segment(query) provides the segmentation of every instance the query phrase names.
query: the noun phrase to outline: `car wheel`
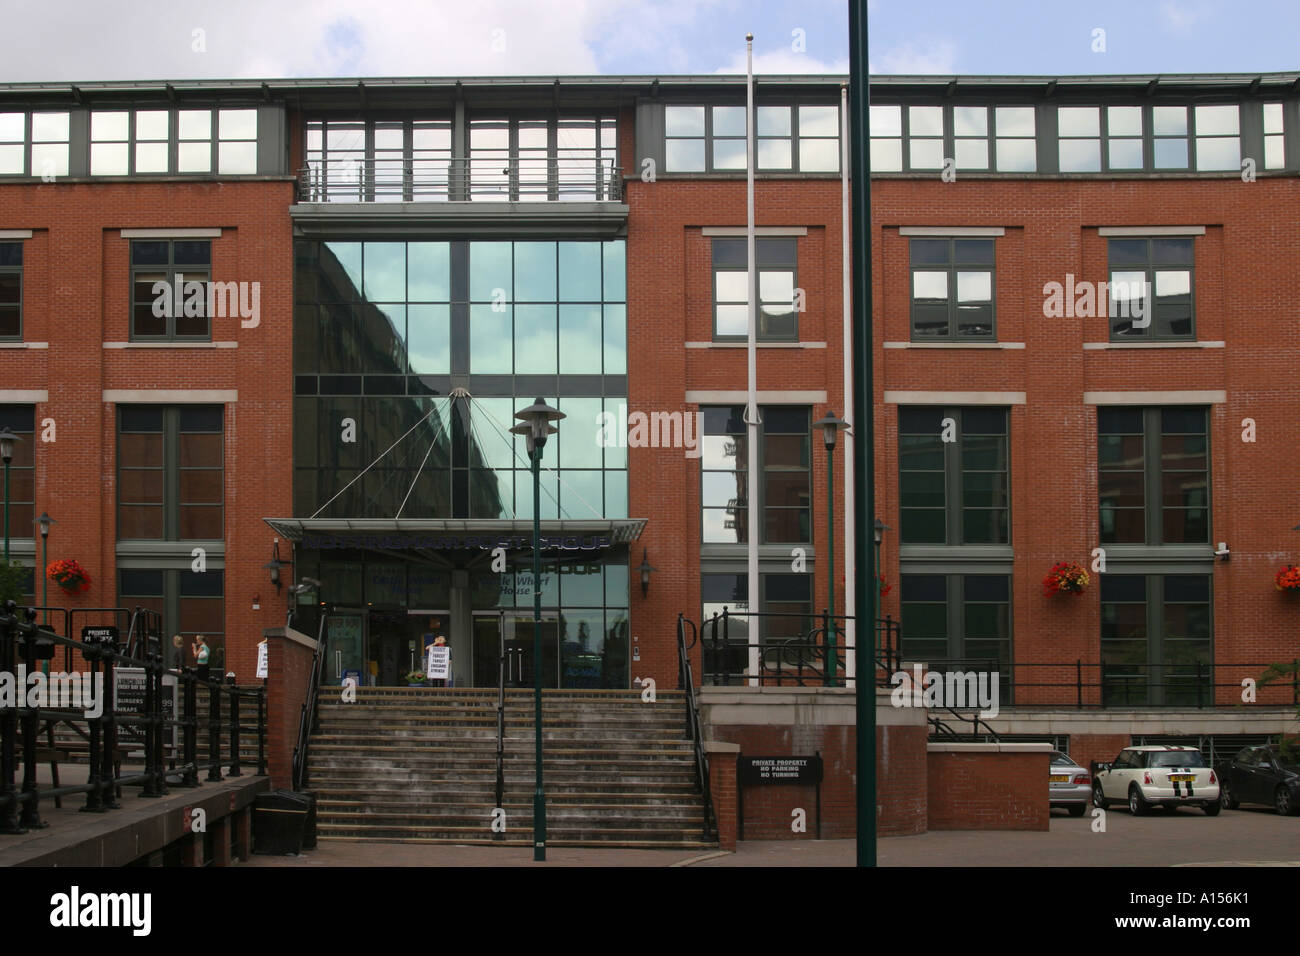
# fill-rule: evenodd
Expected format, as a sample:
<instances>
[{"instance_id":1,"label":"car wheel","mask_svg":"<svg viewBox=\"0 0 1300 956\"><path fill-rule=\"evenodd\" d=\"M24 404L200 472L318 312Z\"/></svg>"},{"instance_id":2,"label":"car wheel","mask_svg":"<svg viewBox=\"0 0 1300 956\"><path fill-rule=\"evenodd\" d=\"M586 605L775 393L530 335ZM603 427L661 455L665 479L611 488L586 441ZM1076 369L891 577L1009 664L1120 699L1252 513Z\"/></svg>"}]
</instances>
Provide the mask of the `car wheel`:
<instances>
[{"instance_id":1,"label":"car wheel","mask_svg":"<svg viewBox=\"0 0 1300 956\"><path fill-rule=\"evenodd\" d=\"M1104 797L1104 793L1101 784L1098 782L1093 784L1092 797L1092 802L1094 807L1105 809L1109 807L1109 801Z\"/></svg>"},{"instance_id":2,"label":"car wheel","mask_svg":"<svg viewBox=\"0 0 1300 956\"><path fill-rule=\"evenodd\" d=\"M1145 816L1149 811L1151 806L1144 798L1136 784L1130 786L1128 797L1129 808L1132 815L1137 816Z\"/></svg>"},{"instance_id":3,"label":"car wheel","mask_svg":"<svg viewBox=\"0 0 1300 956\"><path fill-rule=\"evenodd\" d=\"M1297 808L1296 803L1289 790L1284 784L1277 787L1275 794L1275 809L1279 815L1293 815L1297 813Z\"/></svg>"},{"instance_id":4,"label":"car wheel","mask_svg":"<svg viewBox=\"0 0 1300 956\"><path fill-rule=\"evenodd\" d=\"M1233 810L1238 808L1239 802L1230 789L1226 781L1221 783L1220 802L1220 806L1226 809Z\"/></svg>"},{"instance_id":5,"label":"car wheel","mask_svg":"<svg viewBox=\"0 0 1300 956\"><path fill-rule=\"evenodd\" d=\"M1222 808L1221 803L1216 801L1211 803L1206 803L1203 807L1205 815L1210 816L1217 816Z\"/></svg>"},{"instance_id":6,"label":"car wheel","mask_svg":"<svg viewBox=\"0 0 1300 956\"><path fill-rule=\"evenodd\" d=\"M1068 807L1068 811L1071 817L1082 817L1086 809L1086 805L1082 804L1073 804Z\"/></svg>"}]
</instances>

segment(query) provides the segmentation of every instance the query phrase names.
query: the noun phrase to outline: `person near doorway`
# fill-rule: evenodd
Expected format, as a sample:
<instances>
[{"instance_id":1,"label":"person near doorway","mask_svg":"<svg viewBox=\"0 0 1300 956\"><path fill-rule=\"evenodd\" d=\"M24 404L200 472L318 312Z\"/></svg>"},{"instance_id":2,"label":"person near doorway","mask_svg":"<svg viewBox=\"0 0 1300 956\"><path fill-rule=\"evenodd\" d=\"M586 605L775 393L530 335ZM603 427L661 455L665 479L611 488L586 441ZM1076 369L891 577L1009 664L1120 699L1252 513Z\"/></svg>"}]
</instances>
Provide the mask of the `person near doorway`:
<instances>
[{"instance_id":1,"label":"person near doorway","mask_svg":"<svg viewBox=\"0 0 1300 956\"><path fill-rule=\"evenodd\" d=\"M426 673L432 673L432 660L434 648L447 650L447 663L445 677L430 677L432 686L439 687L452 687L452 680L451 657L445 636L439 634L429 648L429 654L426 663Z\"/></svg>"},{"instance_id":2,"label":"person near doorway","mask_svg":"<svg viewBox=\"0 0 1300 956\"><path fill-rule=\"evenodd\" d=\"M197 675L199 679L205 682L209 680L209 667L210 649L202 636L197 636L191 647L197 664Z\"/></svg>"}]
</instances>

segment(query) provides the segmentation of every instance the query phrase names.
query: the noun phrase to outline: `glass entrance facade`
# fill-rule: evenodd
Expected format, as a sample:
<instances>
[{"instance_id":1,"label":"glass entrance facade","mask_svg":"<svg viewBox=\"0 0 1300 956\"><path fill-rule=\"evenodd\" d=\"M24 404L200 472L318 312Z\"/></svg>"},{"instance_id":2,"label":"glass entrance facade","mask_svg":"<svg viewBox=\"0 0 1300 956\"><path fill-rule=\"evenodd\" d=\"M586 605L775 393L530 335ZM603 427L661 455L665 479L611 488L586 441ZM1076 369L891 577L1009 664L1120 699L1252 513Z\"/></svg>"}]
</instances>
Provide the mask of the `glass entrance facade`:
<instances>
[{"instance_id":1,"label":"glass entrance facade","mask_svg":"<svg viewBox=\"0 0 1300 956\"><path fill-rule=\"evenodd\" d=\"M532 475L524 443L509 433L515 411L541 396L567 415L544 450L539 516L543 521L627 518L627 449L602 444L602 413L618 414L627 401L625 252L623 240L489 241L301 241L296 245L295 306L294 511L303 519L455 519L468 523L533 518ZM321 579L320 601L361 619L360 682L395 683L418 663L432 616L451 644L457 685L496 683L502 625L490 632L477 619L505 611L507 644L533 647L531 542L510 549L506 571L493 570L490 549L312 547L306 538L295 550L296 574ZM545 551L540 582L544 619L541 636L544 684L565 687L628 687L628 578L626 549ZM315 603L301 608L300 626L311 627ZM524 655L531 683L532 650Z\"/></svg>"}]
</instances>

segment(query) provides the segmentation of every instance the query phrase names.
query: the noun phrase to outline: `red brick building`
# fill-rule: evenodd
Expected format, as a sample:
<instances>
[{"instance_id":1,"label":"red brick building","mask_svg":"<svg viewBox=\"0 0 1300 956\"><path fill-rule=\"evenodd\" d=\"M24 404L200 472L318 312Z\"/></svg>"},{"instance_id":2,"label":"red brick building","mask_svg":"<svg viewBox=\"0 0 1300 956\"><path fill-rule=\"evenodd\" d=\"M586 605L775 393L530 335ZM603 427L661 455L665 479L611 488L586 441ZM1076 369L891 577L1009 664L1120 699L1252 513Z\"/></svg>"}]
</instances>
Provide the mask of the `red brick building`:
<instances>
[{"instance_id":1,"label":"red brick building","mask_svg":"<svg viewBox=\"0 0 1300 956\"><path fill-rule=\"evenodd\" d=\"M292 618L310 632L322 604L335 611L329 678L398 683L437 633L448 637L461 686L495 684L494 647L507 640L514 681L529 684L535 640L549 686L631 688L641 678L676 683L676 619L747 608L748 494L758 494L762 645L805 637L828 602L828 550L836 549L836 611L845 612L844 447L835 456L835 531L828 539L826 453L812 422L846 412L840 78L761 78L756 90L759 476L748 477L746 428L745 87L740 77L598 77L509 80L330 80L4 86L0 97L0 421L20 435L9 505L13 555L41 564L35 516L50 514L49 560L77 558L94 582L78 597L51 586L51 605L155 607L189 652L201 632L240 680L251 676L261 633ZM1287 217L1300 155L1295 77L880 78L871 95L877 512L887 527L879 551L905 659L1000 676L1000 734L1051 740L1094 758L1132 736L1261 736L1285 729L1290 690L1261 689L1255 709L1237 710L1241 680L1296 654L1291 596L1274 590L1273 575L1293 559L1293 352L1300 343L1284 320L1297 256ZM541 503L546 573L531 580L532 482L512 414L540 395L567 415L545 453ZM180 277L236 285L222 315L156 307L156 284ZM696 658L707 681L745 682L745 626L732 621L732 645ZM1083 564L1092 580L1081 596L1044 597L1042 578L1060 560ZM816 681L823 658L804 648L779 667ZM540 632L531 622L534 587L548 610ZM321 583L299 594L283 588L306 577Z\"/></svg>"}]
</instances>

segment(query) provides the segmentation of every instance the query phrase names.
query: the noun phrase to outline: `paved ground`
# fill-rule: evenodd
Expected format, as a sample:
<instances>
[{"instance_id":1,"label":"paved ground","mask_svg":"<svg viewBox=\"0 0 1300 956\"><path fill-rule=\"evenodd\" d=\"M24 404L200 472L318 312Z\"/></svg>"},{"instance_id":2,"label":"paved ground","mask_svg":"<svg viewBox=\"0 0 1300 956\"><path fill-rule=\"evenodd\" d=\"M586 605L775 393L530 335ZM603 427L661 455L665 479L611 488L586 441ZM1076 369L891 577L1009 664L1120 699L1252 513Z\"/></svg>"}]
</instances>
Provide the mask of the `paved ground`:
<instances>
[{"instance_id":1,"label":"paved ground","mask_svg":"<svg viewBox=\"0 0 1300 956\"><path fill-rule=\"evenodd\" d=\"M1300 867L1300 817L1282 818L1267 810L1226 811L1212 819L1191 808L1136 819L1118 807L1106 813L1106 832L1094 832L1092 817L1075 818L1053 813L1050 832L1001 832L951 831L882 839L878 846L878 865L893 866L1295 866ZM530 848L326 842L298 857L255 856L247 865L306 867L357 866L528 866L659 867L682 866L739 867L852 867L857 849L853 840L745 841L735 853L689 851L549 848L547 863L534 865Z\"/></svg>"}]
</instances>

